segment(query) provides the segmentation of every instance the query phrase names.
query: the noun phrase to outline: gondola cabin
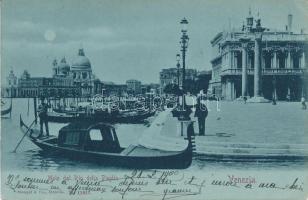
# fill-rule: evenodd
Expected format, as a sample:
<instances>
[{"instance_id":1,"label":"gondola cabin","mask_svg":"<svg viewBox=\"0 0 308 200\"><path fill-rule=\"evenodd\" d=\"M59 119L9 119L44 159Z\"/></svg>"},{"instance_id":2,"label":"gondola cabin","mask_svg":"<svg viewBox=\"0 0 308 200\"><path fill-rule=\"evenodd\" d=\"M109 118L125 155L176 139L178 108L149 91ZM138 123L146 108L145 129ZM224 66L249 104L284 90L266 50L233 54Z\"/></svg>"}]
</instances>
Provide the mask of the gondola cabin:
<instances>
[{"instance_id":1,"label":"gondola cabin","mask_svg":"<svg viewBox=\"0 0 308 200\"><path fill-rule=\"evenodd\" d=\"M60 129L58 139L58 145L61 147L67 147L74 148L86 151L106 152L113 153L119 153L124 149L120 147L119 141L114 128L110 125L102 123L91 125L84 123L72 123Z\"/></svg>"}]
</instances>

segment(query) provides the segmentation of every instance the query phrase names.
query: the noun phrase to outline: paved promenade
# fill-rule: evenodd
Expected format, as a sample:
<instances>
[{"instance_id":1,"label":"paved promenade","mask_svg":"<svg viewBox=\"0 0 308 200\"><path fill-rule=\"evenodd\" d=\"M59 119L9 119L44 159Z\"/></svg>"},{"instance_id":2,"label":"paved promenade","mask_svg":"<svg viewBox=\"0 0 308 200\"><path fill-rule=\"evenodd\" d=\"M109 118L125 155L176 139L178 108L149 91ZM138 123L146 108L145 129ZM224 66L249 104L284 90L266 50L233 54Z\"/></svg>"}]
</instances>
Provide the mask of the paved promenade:
<instances>
[{"instance_id":1,"label":"paved promenade","mask_svg":"<svg viewBox=\"0 0 308 200\"><path fill-rule=\"evenodd\" d=\"M209 114L206 120L206 134L205 136L196 136L196 151L198 155L207 154L216 154L259 157L274 156L286 156L291 157L304 156L308 156L308 110L302 110L299 103L279 102L275 107L271 104L244 104L241 102L220 102L217 107L216 101L208 103ZM169 150L173 148L178 149L185 144L179 142L180 137L180 126L176 118L171 117L170 109L160 113L153 122L149 130L144 135L148 136L141 140L139 144L146 143L152 146L165 147ZM198 126L195 121L195 132L198 135ZM197 121L194 117L192 120Z\"/></svg>"}]
</instances>

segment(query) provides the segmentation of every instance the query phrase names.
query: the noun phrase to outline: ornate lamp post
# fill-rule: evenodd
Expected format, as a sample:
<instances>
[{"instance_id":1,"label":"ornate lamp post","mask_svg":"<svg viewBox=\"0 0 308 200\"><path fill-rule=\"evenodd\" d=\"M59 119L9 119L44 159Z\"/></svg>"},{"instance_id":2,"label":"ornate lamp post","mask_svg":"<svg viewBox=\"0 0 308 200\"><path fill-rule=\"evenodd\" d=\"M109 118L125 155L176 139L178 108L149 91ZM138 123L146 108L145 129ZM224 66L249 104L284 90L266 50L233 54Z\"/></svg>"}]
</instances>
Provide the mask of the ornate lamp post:
<instances>
[{"instance_id":1,"label":"ornate lamp post","mask_svg":"<svg viewBox=\"0 0 308 200\"><path fill-rule=\"evenodd\" d=\"M177 80L178 88L182 87L180 85L180 62L179 64L180 60L180 54L176 54L176 58L177 64L176 63L177 69Z\"/></svg>"},{"instance_id":2,"label":"ornate lamp post","mask_svg":"<svg viewBox=\"0 0 308 200\"><path fill-rule=\"evenodd\" d=\"M181 23L182 27L182 31L181 29L182 34L180 42L181 46L182 58L183 63L182 64L183 69L182 74L182 83L183 93L186 93L184 92L185 88L185 70L185 63L186 53L188 46L189 36L188 38L187 32L188 20L187 22L186 18L183 18L180 23ZM185 101L183 99L183 106Z\"/></svg>"},{"instance_id":3,"label":"ornate lamp post","mask_svg":"<svg viewBox=\"0 0 308 200\"><path fill-rule=\"evenodd\" d=\"M182 34L180 42L181 46L182 58L183 63L182 64L182 84L178 84L181 85L182 97L182 104L177 111L177 116L179 120L183 122L184 121L190 120L190 119L189 115L191 114L191 110L187 108L185 100L185 77L186 79L185 72L185 58L188 45L188 41L189 39L187 33L187 28L188 22L184 17L180 22L182 26L182 31L181 29ZM180 82L180 78L178 76L178 82ZM182 129L181 135L183 135L183 128ZM179 60L179 55L177 55L177 59ZM179 61L178 63L178 72L179 70ZM181 125L183 127L183 124L182 122Z\"/></svg>"},{"instance_id":4,"label":"ornate lamp post","mask_svg":"<svg viewBox=\"0 0 308 200\"><path fill-rule=\"evenodd\" d=\"M176 54L176 58L177 64L176 63L177 69L177 86L178 84L177 93L177 103L179 106L180 101L179 96L180 95L179 92L182 86L181 87L180 78L180 54Z\"/></svg>"}]
</instances>

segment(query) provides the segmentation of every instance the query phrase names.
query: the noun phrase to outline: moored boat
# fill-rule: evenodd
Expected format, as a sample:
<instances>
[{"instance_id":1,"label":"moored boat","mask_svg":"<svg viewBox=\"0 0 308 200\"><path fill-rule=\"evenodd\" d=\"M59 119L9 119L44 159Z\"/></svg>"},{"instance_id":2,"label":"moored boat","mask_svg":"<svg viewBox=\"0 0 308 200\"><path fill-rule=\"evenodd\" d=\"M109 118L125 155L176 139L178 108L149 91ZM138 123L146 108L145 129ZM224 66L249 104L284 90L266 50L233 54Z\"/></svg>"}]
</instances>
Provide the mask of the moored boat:
<instances>
[{"instance_id":1,"label":"moored boat","mask_svg":"<svg viewBox=\"0 0 308 200\"><path fill-rule=\"evenodd\" d=\"M91 123L98 122L119 123L138 123L142 122L149 117L153 116L155 114L155 110L150 111L149 109L148 111L138 112L124 112L126 113L114 112L109 113L107 112L102 112L88 113L90 114L84 113L77 113L73 115L72 114L60 113L54 113L49 112L47 115L47 120L50 122L62 123L79 122L93 122Z\"/></svg>"},{"instance_id":2,"label":"moored boat","mask_svg":"<svg viewBox=\"0 0 308 200\"><path fill-rule=\"evenodd\" d=\"M52 108L53 112L61 114L76 115L76 114L85 113L85 111L79 111L70 109L72 110L65 109L55 108L54 108L53 109Z\"/></svg>"},{"instance_id":3,"label":"moored boat","mask_svg":"<svg viewBox=\"0 0 308 200\"><path fill-rule=\"evenodd\" d=\"M2 110L1 108L1 116L6 115L10 113L11 113L12 109L12 101L11 99L10 107L9 108ZM1 105L1 107L2 107L2 106Z\"/></svg>"},{"instance_id":4,"label":"moored boat","mask_svg":"<svg viewBox=\"0 0 308 200\"><path fill-rule=\"evenodd\" d=\"M168 151L156 149L152 149L138 145L131 145L126 148L121 147L116 133L114 127L108 124L104 123L88 124L90 123L70 123L70 124L60 129L58 136L51 136L39 138L32 136L40 131L35 129L30 129L30 134L28 137L33 143L45 151L62 156L73 158L73 159L90 161L109 166L115 166L138 169L182 169L187 168L191 165L192 159L192 136L194 133L192 122L187 129L187 140L188 140L186 148L180 151ZM29 128L20 117L20 127L26 135Z\"/></svg>"}]
</instances>

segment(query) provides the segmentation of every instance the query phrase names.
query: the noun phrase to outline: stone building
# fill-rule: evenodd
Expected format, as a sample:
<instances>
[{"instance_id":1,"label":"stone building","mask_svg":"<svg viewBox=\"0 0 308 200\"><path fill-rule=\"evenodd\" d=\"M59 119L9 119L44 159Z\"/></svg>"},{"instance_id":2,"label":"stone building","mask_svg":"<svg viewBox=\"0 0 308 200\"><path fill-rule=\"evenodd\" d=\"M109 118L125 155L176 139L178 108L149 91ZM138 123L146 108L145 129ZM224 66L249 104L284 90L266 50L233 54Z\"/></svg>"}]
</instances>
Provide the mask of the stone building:
<instances>
[{"instance_id":1,"label":"stone building","mask_svg":"<svg viewBox=\"0 0 308 200\"><path fill-rule=\"evenodd\" d=\"M211 79L212 75L212 71L210 70L206 70L208 71L199 71L197 74L196 80L196 84L195 86L197 91L203 90L204 94L205 93L208 91L209 87L209 83Z\"/></svg>"},{"instance_id":2,"label":"stone building","mask_svg":"<svg viewBox=\"0 0 308 200\"><path fill-rule=\"evenodd\" d=\"M127 80L126 82L127 88L127 92L131 94L140 94L141 92L141 86L142 88L141 82L137 80L131 79L132 80Z\"/></svg>"},{"instance_id":3,"label":"stone building","mask_svg":"<svg viewBox=\"0 0 308 200\"><path fill-rule=\"evenodd\" d=\"M94 82L95 78L93 74L92 75L92 70L90 60L86 57L83 49L79 49L78 55L73 62L73 63L71 67L70 73L73 78L75 84L81 87L82 92L82 96L92 96L94 93Z\"/></svg>"},{"instance_id":4,"label":"stone building","mask_svg":"<svg viewBox=\"0 0 308 200\"><path fill-rule=\"evenodd\" d=\"M86 57L83 49L79 49L78 52L77 56L73 61L72 65L70 66L67 62L65 58L61 58L63 59L58 64L57 60L54 60L53 65L53 77L58 78L62 78L73 79L74 85L75 85L81 89L81 96L84 97L89 97L95 94L100 93L101 93L101 84L99 80L95 78L94 74L92 72L91 64L90 60Z\"/></svg>"},{"instance_id":5,"label":"stone building","mask_svg":"<svg viewBox=\"0 0 308 200\"><path fill-rule=\"evenodd\" d=\"M10 73L6 79L7 82L6 85L2 86L1 89L1 96L4 97L16 97L18 96L18 92L17 77L14 73L12 69L10 72Z\"/></svg>"},{"instance_id":6,"label":"stone building","mask_svg":"<svg viewBox=\"0 0 308 200\"><path fill-rule=\"evenodd\" d=\"M56 58L53 62L53 77L68 77L70 72L70 67L68 63L66 61L65 57L63 57L58 65Z\"/></svg>"},{"instance_id":7,"label":"stone building","mask_svg":"<svg viewBox=\"0 0 308 200\"><path fill-rule=\"evenodd\" d=\"M270 100L274 98L280 100L299 100L301 96L307 94L307 88L304 87L307 79L307 59L308 35L302 32L296 34L292 29L292 15L288 15L287 19L288 23L285 30L274 30L261 27L261 20L257 18L255 26L253 17L249 11L249 15L246 19L246 25L239 29L235 29L218 33L211 42L213 53L213 59L211 60L212 68L212 78L210 85L212 92L217 96L227 100L233 100L244 96L253 97L262 101L266 99Z\"/></svg>"},{"instance_id":8,"label":"stone building","mask_svg":"<svg viewBox=\"0 0 308 200\"><path fill-rule=\"evenodd\" d=\"M166 69L162 69L160 73L160 86L162 89L165 88L166 85L171 84L179 84L178 81L178 72L179 74L180 86L182 83L182 76L183 78L182 68L180 68L179 73L177 68L168 68ZM185 76L187 81L187 79L191 80L195 80L197 76L197 71L194 69L185 69Z\"/></svg>"},{"instance_id":9,"label":"stone building","mask_svg":"<svg viewBox=\"0 0 308 200\"><path fill-rule=\"evenodd\" d=\"M102 83L102 87L104 91L105 92L103 92L105 96L126 96L127 94L127 85L125 84L116 84L112 82L104 82Z\"/></svg>"},{"instance_id":10,"label":"stone building","mask_svg":"<svg viewBox=\"0 0 308 200\"><path fill-rule=\"evenodd\" d=\"M74 84L73 79L72 79L65 77L54 77L50 78L42 77L30 77L30 74L25 70L22 75L18 81L18 97L73 97L79 97L81 96L81 92L80 88L75 85Z\"/></svg>"},{"instance_id":11,"label":"stone building","mask_svg":"<svg viewBox=\"0 0 308 200\"><path fill-rule=\"evenodd\" d=\"M52 64L52 71L53 73L51 78L45 77L30 77L30 74L25 70L21 76L17 84L17 76L16 78L12 71L7 78L8 87L5 87L1 95L4 96L8 96L12 94L18 97L86 97L90 97L96 94L101 94L102 90L102 84L100 80L95 77L92 71L90 60L86 57L83 49L79 49L78 55L71 66L67 62L65 56L59 62L55 59Z\"/></svg>"}]
</instances>

